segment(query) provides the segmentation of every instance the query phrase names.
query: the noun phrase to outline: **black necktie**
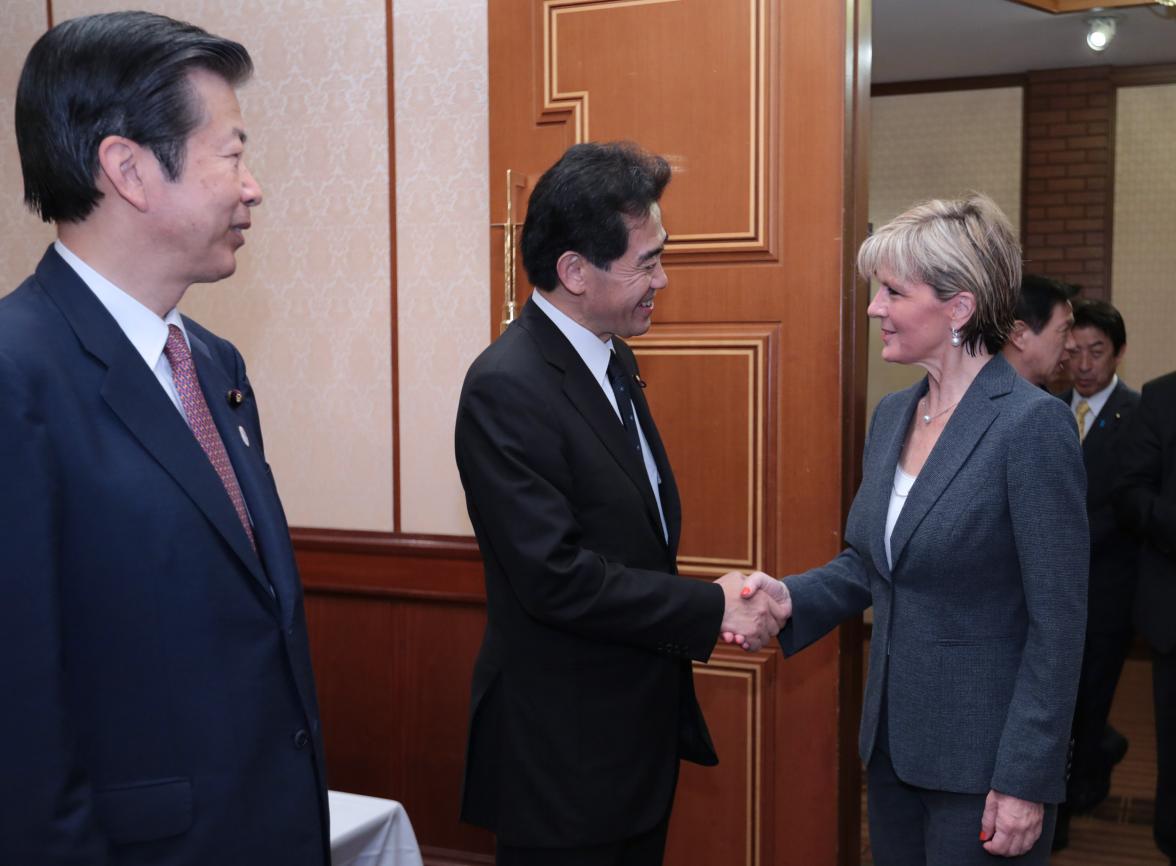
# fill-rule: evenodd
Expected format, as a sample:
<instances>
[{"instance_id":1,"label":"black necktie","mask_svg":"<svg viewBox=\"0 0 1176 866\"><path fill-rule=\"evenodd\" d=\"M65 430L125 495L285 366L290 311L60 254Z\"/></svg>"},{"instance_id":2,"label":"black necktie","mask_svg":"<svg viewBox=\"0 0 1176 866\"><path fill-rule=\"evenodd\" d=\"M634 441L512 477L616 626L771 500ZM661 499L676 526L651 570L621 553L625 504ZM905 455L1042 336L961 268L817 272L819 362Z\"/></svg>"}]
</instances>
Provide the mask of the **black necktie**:
<instances>
[{"instance_id":1,"label":"black necktie","mask_svg":"<svg viewBox=\"0 0 1176 866\"><path fill-rule=\"evenodd\" d=\"M639 430L629 390L629 385L631 378L624 369L615 351L611 351L607 372L608 379L613 390L621 417L630 445L635 451L642 467L644 463L641 447Z\"/></svg>"}]
</instances>

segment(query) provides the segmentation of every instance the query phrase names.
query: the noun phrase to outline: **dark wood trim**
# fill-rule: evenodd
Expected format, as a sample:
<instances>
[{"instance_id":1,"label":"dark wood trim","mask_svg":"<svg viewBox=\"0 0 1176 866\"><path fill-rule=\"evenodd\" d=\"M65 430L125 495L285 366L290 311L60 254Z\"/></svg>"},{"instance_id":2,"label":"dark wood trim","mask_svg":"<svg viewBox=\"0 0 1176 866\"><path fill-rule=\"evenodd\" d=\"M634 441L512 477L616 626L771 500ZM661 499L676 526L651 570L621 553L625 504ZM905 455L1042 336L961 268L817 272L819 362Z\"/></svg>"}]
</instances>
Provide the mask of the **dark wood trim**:
<instances>
[{"instance_id":1,"label":"dark wood trim","mask_svg":"<svg viewBox=\"0 0 1176 866\"><path fill-rule=\"evenodd\" d=\"M1112 67L1111 74L1111 81L1115 87L1144 86L1176 83L1176 63L1118 67Z\"/></svg>"},{"instance_id":2,"label":"dark wood trim","mask_svg":"<svg viewBox=\"0 0 1176 866\"><path fill-rule=\"evenodd\" d=\"M1116 151L1117 127L1117 89L1111 77L1108 131L1108 141L1106 201L1103 221L1105 241L1104 246L1104 266L1103 273L1104 297L1107 301L1113 303L1113 275L1115 204Z\"/></svg>"},{"instance_id":3,"label":"dark wood trim","mask_svg":"<svg viewBox=\"0 0 1176 866\"><path fill-rule=\"evenodd\" d=\"M1029 167L1029 146L1028 142L1029 124L1029 100L1028 79L1022 91L1021 108L1021 172L1018 191L1020 220L1019 225L1019 237L1023 255L1028 236L1028 223L1027 182Z\"/></svg>"},{"instance_id":4,"label":"dark wood trim","mask_svg":"<svg viewBox=\"0 0 1176 866\"><path fill-rule=\"evenodd\" d=\"M1113 67L1106 65L1096 66L1070 67L1051 69L1034 70L1027 73L1027 77L1035 83L1084 81L1102 79L1111 79Z\"/></svg>"},{"instance_id":5,"label":"dark wood trim","mask_svg":"<svg viewBox=\"0 0 1176 866\"><path fill-rule=\"evenodd\" d=\"M468 536L386 533L366 531L303 527L294 527L290 532L297 551L419 558L440 558L472 561L481 560L475 538Z\"/></svg>"},{"instance_id":6,"label":"dark wood trim","mask_svg":"<svg viewBox=\"0 0 1176 866\"><path fill-rule=\"evenodd\" d=\"M395 157L395 119L393 35L393 0L385 0L385 15L387 102L389 177L390 255L390 315L391 401L392 490L393 530L398 534L402 529L400 485L399 393L398 366L399 345L398 334L398 306Z\"/></svg>"},{"instance_id":7,"label":"dark wood trim","mask_svg":"<svg viewBox=\"0 0 1176 866\"><path fill-rule=\"evenodd\" d=\"M863 446L869 351L867 307L869 285L857 275L856 254L867 233L869 190L868 184L871 76L872 0L846 0L846 89L844 98L843 239L842 249L841 360L842 439L841 448L841 526L845 523L860 481L860 455ZM861 770L856 745L860 717L863 674L860 618L844 623L838 630L839 651L838 694L838 863L842 866L859 866L861 853Z\"/></svg>"},{"instance_id":8,"label":"dark wood trim","mask_svg":"<svg viewBox=\"0 0 1176 866\"><path fill-rule=\"evenodd\" d=\"M989 89L1025 86L1027 79L1027 74L1007 74L1001 75L964 77L872 84L870 91L871 96L886 96L966 90Z\"/></svg>"},{"instance_id":9,"label":"dark wood trim","mask_svg":"<svg viewBox=\"0 0 1176 866\"><path fill-rule=\"evenodd\" d=\"M47 29L51 29L54 25L53 0L46 0Z\"/></svg>"}]
</instances>

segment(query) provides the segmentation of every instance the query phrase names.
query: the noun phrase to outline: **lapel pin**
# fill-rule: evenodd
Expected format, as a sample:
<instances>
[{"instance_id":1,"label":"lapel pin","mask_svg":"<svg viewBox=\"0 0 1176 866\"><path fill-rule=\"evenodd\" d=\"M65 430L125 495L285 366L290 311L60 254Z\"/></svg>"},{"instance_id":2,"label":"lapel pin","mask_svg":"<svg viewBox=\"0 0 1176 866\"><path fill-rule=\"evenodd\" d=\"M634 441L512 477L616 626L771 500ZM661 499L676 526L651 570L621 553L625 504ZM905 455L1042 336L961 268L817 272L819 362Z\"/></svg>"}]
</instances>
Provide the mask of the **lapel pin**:
<instances>
[{"instance_id":1,"label":"lapel pin","mask_svg":"<svg viewBox=\"0 0 1176 866\"><path fill-rule=\"evenodd\" d=\"M239 431L241 438L244 443L246 447L250 447L250 443L249 438L243 426L239 426Z\"/></svg>"},{"instance_id":2,"label":"lapel pin","mask_svg":"<svg viewBox=\"0 0 1176 866\"><path fill-rule=\"evenodd\" d=\"M634 374L633 378L641 389L644 389L648 386L646 383L638 374Z\"/></svg>"},{"instance_id":3,"label":"lapel pin","mask_svg":"<svg viewBox=\"0 0 1176 866\"><path fill-rule=\"evenodd\" d=\"M227 392L226 397L228 403L231 407L236 408L243 404L244 400L244 396L241 390L237 389L232 389Z\"/></svg>"}]
</instances>

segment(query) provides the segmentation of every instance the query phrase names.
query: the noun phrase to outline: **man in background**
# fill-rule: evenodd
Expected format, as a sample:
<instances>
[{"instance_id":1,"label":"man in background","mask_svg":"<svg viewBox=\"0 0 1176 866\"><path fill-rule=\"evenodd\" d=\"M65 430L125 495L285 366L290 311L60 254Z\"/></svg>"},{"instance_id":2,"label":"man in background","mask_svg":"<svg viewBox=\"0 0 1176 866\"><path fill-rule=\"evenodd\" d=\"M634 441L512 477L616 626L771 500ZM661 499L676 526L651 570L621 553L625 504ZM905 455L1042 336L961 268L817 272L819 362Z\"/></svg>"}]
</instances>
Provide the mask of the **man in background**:
<instances>
[{"instance_id":1,"label":"man in background","mask_svg":"<svg viewBox=\"0 0 1176 866\"><path fill-rule=\"evenodd\" d=\"M1127 338L1124 321L1117 309L1103 300L1085 299L1074 303L1073 325L1067 346L1067 364L1074 383L1073 391L1059 395L1069 403L1077 422L1087 474L1087 504L1091 541L1086 639L1074 723L1074 751L1066 802L1061 809L1053 846L1057 851L1068 843L1069 815L1091 810L1108 796L1112 769L1124 756L1128 743L1108 722L1113 696L1133 638L1132 611L1135 596L1137 543L1117 525L1111 495L1118 478L1117 459L1127 422L1139 400L1139 394L1118 379L1117 368L1125 355Z\"/></svg>"},{"instance_id":2,"label":"man in background","mask_svg":"<svg viewBox=\"0 0 1176 866\"><path fill-rule=\"evenodd\" d=\"M706 661L721 632L743 635L755 649L777 632L788 614L765 594L741 601L742 576L734 571L714 583L679 577L675 564L681 524L680 503L670 464L644 396L634 354L623 340L649 329L656 297L668 282L661 260L667 239L658 202L671 174L667 161L627 144L574 145L540 178L531 196L521 241L523 263L535 290L515 323L470 366L459 402L455 439L457 462L485 568L488 622L474 671L462 817L497 833L497 866L658 866L662 861L680 759L711 765L718 761L694 693L691 659Z\"/></svg>"},{"instance_id":3,"label":"man in background","mask_svg":"<svg viewBox=\"0 0 1176 866\"><path fill-rule=\"evenodd\" d=\"M1075 293L1073 287L1039 275L1025 274L1022 280L1015 309L1016 318L1013 329L1002 351L1006 359L1023 378L1040 387L1046 387L1062 361L1073 318L1071 300Z\"/></svg>"},{"instance_id":4,"label":"man in background","mask_svg":"<svg viewBox=\"0 0 1176 866\"><path fill-rule=\"evenodd\" d=\"M1134 623L1152 648L1153 681L1157 751L1157 777L1154 834L1158 848L1176 865L1176 371L1144 384L1140 400L1121 442L1120 465L1121 477L1115 492L1116 514L1140 543Z\"/></svg>"},{"instance_id":5,"label":"man in background","mask_svg":"<svg viewBox=\"0 0 1176 866\"><path fill-rule=\"evenodd\" d=\"M176 311L189 286L230 276L261 191L245 162L245 127L235 92L252 74L252 60L241 45L160 15L126 12L72 19L51 28L31 49L21 75L14 114L27 204L58 231L34 273L0 303L0 530L0 680L4 687L0 734L8 753L0 780L0 862L7 864L165 864L169 866L325 866L330 860L322 746L300 585L285 517L263 452L257 407L241 356L232 345Z\"/></svg>"}]
</instances>

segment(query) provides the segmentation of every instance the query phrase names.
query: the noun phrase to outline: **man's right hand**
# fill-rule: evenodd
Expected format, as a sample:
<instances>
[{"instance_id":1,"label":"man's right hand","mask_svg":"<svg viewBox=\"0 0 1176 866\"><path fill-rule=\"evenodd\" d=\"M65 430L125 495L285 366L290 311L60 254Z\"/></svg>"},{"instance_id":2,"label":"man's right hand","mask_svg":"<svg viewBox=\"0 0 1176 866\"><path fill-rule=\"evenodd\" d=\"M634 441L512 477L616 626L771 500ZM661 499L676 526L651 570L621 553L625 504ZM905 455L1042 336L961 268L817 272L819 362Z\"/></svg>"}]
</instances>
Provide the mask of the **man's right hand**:
<instances>
[{"instance_id":1,"label":"man's right hand","mask_svg":"<svg viewBox=\"0 0 1176 866\"><path fill-rule=\"evenodd\" d=\"M784 584L761 572L755 572L749 578L738 572L729 572L715 582L723 588L725 605L721 631L724 641L737 643L745 650L756 651L773 639L787 622L791 614L791 599ZM757 593L760 587L768 591Z\"/></svg>"}]
</instances>

